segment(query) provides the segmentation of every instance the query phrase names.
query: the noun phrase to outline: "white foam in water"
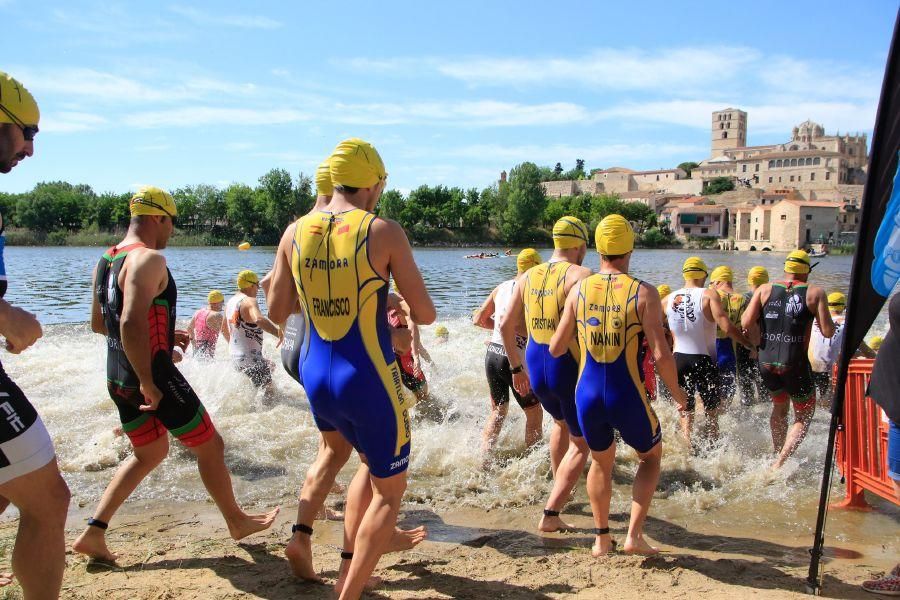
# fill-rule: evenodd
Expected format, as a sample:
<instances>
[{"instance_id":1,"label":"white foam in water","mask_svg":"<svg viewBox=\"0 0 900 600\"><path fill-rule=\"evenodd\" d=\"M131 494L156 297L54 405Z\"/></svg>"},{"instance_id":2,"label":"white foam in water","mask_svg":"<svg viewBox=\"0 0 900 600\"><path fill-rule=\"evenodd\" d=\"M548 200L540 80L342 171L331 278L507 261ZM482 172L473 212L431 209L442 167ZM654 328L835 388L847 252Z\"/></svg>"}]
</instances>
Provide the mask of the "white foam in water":
<instances>
[{"instance_id":1,"label":"white foam in water","mask_svg":"<svg viewBox=\"0 0 900 600\"><path fill-rule=\"evenodd\" d=\"M487 331L473 327L466 318L441 321L451 331L448 343L436 345L432 327L423 327L422 338L435 363L426 367L430 385L444 415L414 415L408 500L436 505L463 505L490 508L540 502L550 491L548 450L545 442L525 453L523 413L513 401L498 444L498 466L486 474L481 471L481 432L490 404L483 366ZM130 453L127 439L113 434L119 418L105 388L105 342L85 325L50 326L44 339L20 356L4 356L4 366L37 407L53 437L59 460L76 502L95 503L117 465ZM266 336L265 353L277 363L275 374L276 401L268 408L248 379L231 368L224 340L220 340L214 362L204 363L188 358L179 366L207 408L226 444L227 460L234 473L237 491L242 501L276 502L293 497L315 455L319 438L303 391L281 368L273 338ZM721 419L722 440L713 450L693 456L678 433L676 410L661 399L654 404L664 430L663 475L658 493L688 510L700 511L736 502L787 502L800 492L815 497L828 425L828 415L819 409L808 437L783 471L773 477L768 470L773 457L768 421L770 406L767 402L747 409L735 401ZM169 458L136 491L134 498L206 499L192 456L173 441ZM617 468L630 476L638 466L634 452L620 443ZM353 460L340 478L347 480L357 464ZM544 415L545 440L549 437L551 419Z\"/></svg>"}]
</instances>

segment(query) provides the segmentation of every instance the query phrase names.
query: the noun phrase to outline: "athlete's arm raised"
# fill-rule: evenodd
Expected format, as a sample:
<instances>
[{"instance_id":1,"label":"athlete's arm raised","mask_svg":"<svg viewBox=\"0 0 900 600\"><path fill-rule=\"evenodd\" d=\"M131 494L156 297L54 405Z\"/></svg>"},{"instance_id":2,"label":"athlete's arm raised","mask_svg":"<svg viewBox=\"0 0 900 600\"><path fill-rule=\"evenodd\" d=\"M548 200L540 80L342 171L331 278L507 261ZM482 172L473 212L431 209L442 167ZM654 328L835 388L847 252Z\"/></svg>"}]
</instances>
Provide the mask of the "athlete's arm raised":
<instances>
[{"instance_id":1,"label":"athlete's arm raised","mask_svg":"<svg viewBox=\"0 0 900 600\"><path fill-rule=\"evenodd\" d=\"M575 317L579 291L579 287L576 286L571 289L567 296L563 312L556 330L551 339L549 349L551 355L557 358L563 355L568 351L572 339L575 335L576 321Z\"/></svg>"},{"instance_id":2,"label":"athlete's arm raised","mask_svg":"<svg viewBox=\"0 0 900 600\"><path fill-rule=\"evenodd\" d=\"M123 291L123 306L120 324L122 345L129 363L140 381L140 388L146 403L139 408L142 410L156 410L163 395L153 381L151 362L152 361L148 315L154 298L166 288L168 278L165 258L157 251L146 249L130 252L123 267L121 286Z\"/></svg>"},{"instance_id":3,"label":"athlete's arm raised","mask_svg":"<svg viewBox=\"0 0 900 600\"><path fill-rule=\"evenodd\" d=\"M714 290L707 288L704 291L704 300L708 302L711 315L718 326L726 335L747 348L752 350L752 343L730 320L721 303L721 300L718 293Z\"/></svg>"},{"instance_id":4,"label":"athlete's arm raised","mask_svg":"<svg viewBox=\"0 0 900 600\"><path fill-rule=\"evenodd\" d=\"M99 266L95 268L92 277L92 296L91 319L91 328L93 332L105 335L108 335L98 298L97 287L97 269Z\"/></svg>"},{"instance_id":5,"label":"athlete's arm raised","mask_svg":"<svg viewBox=\"0 0 900 600\"><path fill-rule=\"evenodd\" d=\"M686 407L687 399L679 385L675 361L666 336L666 332L662 322L662 304L657 290L648 284L642 282L638 299L638 309L643 330L650 348L653 353L656 367L663 381L672 394L673 398L682 410Z\"/></svg>"},{"instance_id":6,"label":"athlete's arm raised","mask_svg":"<svg viewBox=\"0 0 900 600\"><path fill-rule=\"evenodd\" d=\"M494 327L494 320L493 316L495 312L495 297L499 286L493 289L480 308L475 311L472 322L475 325L482 328L492 330Z\"/></svg>"},{"instance_id":7,"label":"athlete's arm raised","mask_svg":"<svg viewBox=\"0 0 900 600\"><path fill-rule=\"evenodd\" d=\"M298 301L298 294L291 270L291 253L295 233L296 223L292 223L286 229L279 244L272 270L267 275L269 282L263 289L267 303L269 319L275 323L284 323L293 311ZM223 334L226 327L223 318Z\"/></svg>"},{"instance_id":8,"label":"athlete's arm raised","mask_svg":"<svg viewBox=\"0 0 900 600\"><path fill-rule=\"evenodd\" d=\"M376 218L370 228L370 248L374 249L370 254L370 259L373 265L382 276L391 275L396 282L397 289L409 307L411 321L418 324L425 325L433 323L436 317L436 311L414 258L410 244L403 228L397 223L388 219ZM383 246L388 251L382 255L380 250ZM379 270L379 262L385 267L384 271ZM376 250L379 256L373 256Z\"/></svg>"},{"instance_id":9,"label":"athlete's arm raised","mask_svg":"<svg viewBox=\"0 0 900 600\"><path fill-rule=\"evenodd\" d=\"M815 310L813 311L823 336L827 338L832 338L835 332L835 325L827 304L827 298L823 288L816 286L810 286L809 292L807 296L807 304L809 305L811 301L815 303ZM814 297L811 300L810 295Z\"/></svg>"}]
</instances>

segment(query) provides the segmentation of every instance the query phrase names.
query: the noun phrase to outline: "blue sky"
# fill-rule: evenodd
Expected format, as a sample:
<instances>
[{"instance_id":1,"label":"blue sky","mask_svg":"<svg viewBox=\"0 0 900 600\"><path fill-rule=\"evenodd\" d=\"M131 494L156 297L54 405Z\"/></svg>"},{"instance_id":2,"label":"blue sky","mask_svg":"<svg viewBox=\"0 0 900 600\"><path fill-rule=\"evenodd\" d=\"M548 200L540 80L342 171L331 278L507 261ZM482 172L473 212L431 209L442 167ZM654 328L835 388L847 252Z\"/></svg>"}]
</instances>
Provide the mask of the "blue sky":
<instances>
[{"instance_id":1,"label":"blue sky","mask_svg":"<svg viewBox=\"0 0 900 600\"><path fill-rule=\"evenodd\" d=\"M270 167L309 174L342 137L359 136L375 143L389 171L389 185L405 191L424 183L484 187L496 179L499 172L525 160L570 168L578 157L590 167L659 168L708 157L710 111L732 105L749 111L749 144L785 142L792 126L810 117L833 131L871 131L897 2L762 1L742 3L610 2L407 2L101 2L0 0L5 70L20 79L37 97L43 114L35 154L2 179L3 191L25 191L43 179L87 183L99 191L124 191L146 182L170 188L193 183L253 183Z\"/></svg>"}]
</instances>

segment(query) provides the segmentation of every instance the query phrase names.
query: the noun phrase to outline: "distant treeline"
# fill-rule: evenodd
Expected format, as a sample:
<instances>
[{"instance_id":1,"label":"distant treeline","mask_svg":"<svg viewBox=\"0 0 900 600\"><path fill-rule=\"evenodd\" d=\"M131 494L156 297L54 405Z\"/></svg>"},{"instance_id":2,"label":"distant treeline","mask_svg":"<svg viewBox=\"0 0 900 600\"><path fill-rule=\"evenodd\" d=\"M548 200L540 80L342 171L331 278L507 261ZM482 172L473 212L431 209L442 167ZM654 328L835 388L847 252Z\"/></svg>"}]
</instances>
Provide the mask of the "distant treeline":
<instances>
[{"instance_id":1,"label":"distant treeline","mask_svg":"<svg viewBox=\"0 0 900 600\"><path fill-rule=\"evenodd\" d=\"M548 198L540 184L547 169L526 161L512 169L507 180L483 189L422 185L405 196L395 189L384 192L378 207L381 216L397 220L405 229L411 240L418 243L549 243L552 226L562 215L574 215L586 222L591 231L604 216L615 212L635 223L644 246L668 245L674 242L670 235L658 228L654 211L641 203L624 203L612 195ZM301 172L295 180L285 169L272 169L260 178L256 187L236 183L224 188L202 184L170 190L178 207L177 227L184 240L203 245L221 245L247 240L257 244L276 244L286 226L313 206L315 194L311 178ZM23 228L27 232L9 233L10 243L107 243L110 234L123 232L129 223L128 202L131 193L106 192L98 194L88 185L63 182L45 182L22 194L0 193L0 208L8 226Z\"/></svg>"}]
</instances>

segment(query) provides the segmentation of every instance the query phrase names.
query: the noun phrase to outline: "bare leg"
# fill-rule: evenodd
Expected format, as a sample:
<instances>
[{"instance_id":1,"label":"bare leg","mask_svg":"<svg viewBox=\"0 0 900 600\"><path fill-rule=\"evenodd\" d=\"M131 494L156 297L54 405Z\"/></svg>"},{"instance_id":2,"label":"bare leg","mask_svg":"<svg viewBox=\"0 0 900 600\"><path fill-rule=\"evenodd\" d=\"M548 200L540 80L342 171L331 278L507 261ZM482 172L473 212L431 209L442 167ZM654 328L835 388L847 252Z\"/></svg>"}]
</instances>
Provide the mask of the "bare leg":
<instances>
[{"instance_id":1,"label":"bare leg","mask_svg":"<svg viewBox=\"0 0 900 600\"><path fill-rule=\"evenodd\" d=\"M322 432L317 458L308 470L300 495L296 523L311 527L329 492L333 487L336 476L349 458L353 446L337 431ZM316 581L321 580L312 565L312 549L310 536L301 532L295 532L284 551L294 575L304 579Z\"/></svg>"},{"instance_id":2,"label":"bare leg","mask_svg":"<svg viewBox=\"0 0 900 600\"><path fill-rule=\"evenodd\" d=\"M694 411L688 412L681 412L679 418L679 422L683 437L685 440L689 448L691 447L692 433L694 418Z\"/></svg>"},{"instance_id":3,"label":"bare leg","mask_svg":"<svg viewBox=\"0 0 900 600\"><path fill-rule=\"evenodd\" d=\"M608 518L612 492L611 479L616 450L615 441L605 451L591 451L592 463L588 473L587 486L595 527L599 529L608 528ZM609 533L596 536L595 541L592 547L592 556L597 557L608 554L612 547L612 542Z\"/></svg>"},{"instance_id":4,"label":"bare leg","mask_svg":"<svg viewBox=\"0 0 900 600\"><path fill-rule=\"evenodd\" d=\"M106 489L93 515L97 520L109 523L118 509L146 476L162 462L168 454L169 445L167 436L162 436L147 444L133 448L133 455L127 459L117 471ZM105 539L105 529L88 526L73 544L73 550L94 559L113 563L117 556L108 550Z\"/></svg>"},{"instance_id":5,"label":"bare leg","mask_svg":"<svg viewBox=\"0 0 900 600\"><path fill-rule=\"evenodd\" d=\"M508 402L500 405L494 405L491 400L491 410L482 433L482 469L487 471L493 459L493 450L508 412Z\"/></svg>"},{"instance_id":6,"label":"bare leg","mask_svg":"<svg viewBox=\"0 0 900 600\"><path fill-rule=\"evenodd\" d=\"M646 453L638 453L640 461L633 485L633 494L629 530L623 548L626 553L648 555L659 553L657 549L649 545L643 537L643 527L659 479L662 450L662 443L660 442Z\"/></svg>"},{"instance_id":7,"label":"bare leg","mask_svg":"<svg viewBox=\"0 0 900 600\"><path fill-rule=\"evenodd\" d=\"M9 499L20 511L19 525L12 557L12 568L21 586L26 600L54 600L59 597L65 566L65 521L70 498L70 492L58 469L55 459L39 469L0 485L0 494Z\"/></svg>"},{"instance_id":8,"label":"bare leg","mask_svg":"<svg viewBox=\"0 0 900 600\"><path fill-rule=\"evenodd\" d=\"M264 514L247 514L240 508L235 499L231 481L231 476L224 461L224 442L217 432L212 439L198 446L189 448L196 457L199 471L204 485L225 519L232 539L239 540L251 534L270 528L280 509L276 508Z\"/></svg>"},{"instance_id":9,"label":"bare leg","mask_svg":"<svg viewBox=\"0 0 900 600\"><path fill-rule=\"evenodd\" d=\"M787 432L787 417L789 409L789 402L784 401L782 402L773 402L772 412L770 418L770 423L774 452L779 453L783 448L785 444Z\"/></svg>"},{"instance_id":10,"label":"bare leg","mask_svg":"<svg viewBox=\"0 0 900 600\"><path fill-rule=\"evenodd\" d=\"M542 436L542 431L543 409L540 404L536 404L528 408L524 409L525 419L525 442L526 448L530 448L534 445L539 442Z\"/></svg>"},{"instance_id":11,"label":"bare leg","mask_svg":"<svg viewBox=\"0 0 900 600\"><path fill-rule=\"evenodd\" d=\"M815 411L815 396L813 395L810 400L804 403L803 407L794 406L795 420L787 433L783 448L781 450L778 457L773 465L773 469L779 469L784 463L794 452L806 436L813 416Z\"/></svg>"},{"instance_id":12,"label":"bare leg","mask_svg":"<svg viewBox=\"0 0 900 600\"><path fill-rule=\"evenodd\" d=\"M406 487L406 472L386 478L369 477L373 493L371 501L359 526L355 539L354 557L351 561L345 577L338 580L335 589L340 598L359 598L380 558L388 547L395 527L402 497Z\"/></svg>"},{"instance_id":13,"label":"bare leg","mask_svg":"<svg viewBox=\"0 0 900 600\"><path fill-rule=\"evenodd\" d=\"M719 439L719 409L705 410L705 423L704 427L706 439L713 442Z\"/></svg>"},{"instance_id":14,"label":"bare leg","mask_svg":"<svg viewBox=\"0 0 900 600\"><path fill-rule=\"evenodd\" d=\"M556 473L556 478L545 508L552 511L561 511L570 496L582 473L588 457L589 451L587 444L583 437L570 436L570 442L568 450L561 463ZM559 516L553 516L543 515L539 522L538 531L553 532L562 529L570 529L570 525L565 523Z\"/></svg>"},{"instance_id":15,"label":"bare leg","mask_svg":"<svg viewBox=\"0 0 900 600\"><path fill-rule=\"evenodd\" d=\"M554 424L551 429L550 444L550 449L551 467L554 479L556 476L557 470L568 449L570 435L567 424L561 420L554 420Z\"/></svg>"}]
</instances>

